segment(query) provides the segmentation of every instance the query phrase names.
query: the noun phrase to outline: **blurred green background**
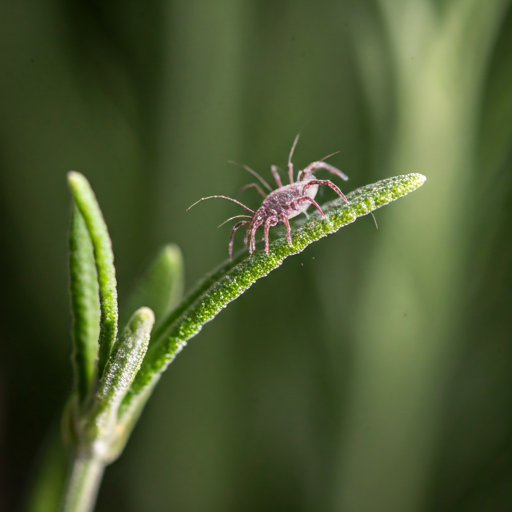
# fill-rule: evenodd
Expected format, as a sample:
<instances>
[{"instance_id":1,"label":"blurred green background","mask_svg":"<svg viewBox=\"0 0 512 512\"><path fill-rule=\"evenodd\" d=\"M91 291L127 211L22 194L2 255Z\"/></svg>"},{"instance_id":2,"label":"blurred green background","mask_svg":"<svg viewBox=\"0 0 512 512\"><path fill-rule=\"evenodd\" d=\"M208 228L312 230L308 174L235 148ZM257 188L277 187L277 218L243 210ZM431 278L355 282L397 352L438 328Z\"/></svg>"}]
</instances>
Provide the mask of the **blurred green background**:
<instances>
[{"instance_id":1,"label":"blurred green background","mask_svg":"<svg viewBox=\"0 0 512 512\"><path fill-rule=\"evenodd\" d=\"M257 284L204 329L175 360L155 391L122 457L107 469L96 511L218 511L511 511L512 503L512 8L509 0L217 0L85 1L0 2L0 195L1 278L0 339L0 510L30 510L31 492L71 385L67 244L70 202L64 174L72 169L82 172L94 187L113 240L121 303L162 243L176 242L184 252L187 288L226 258L230 226L216 228L226 217L240 213L235 205L223 201L203 203L185 214L185 209L198 198L213 194L233 195L252 178L227 160L245 162L269 179L272 162L284 168L294 136L308 120L294 157L296 169L339 149L330 161L350 176L344 192L399 173L420 172L429 177L425 186L411 196L377 212L378 232L369 216L318 243ZM43 471L48 481L37 492L51 494L52 478L59 473L59 457ZM253 189L240 196L252 208L261 202Z\"/></svg>"}]
</instances>

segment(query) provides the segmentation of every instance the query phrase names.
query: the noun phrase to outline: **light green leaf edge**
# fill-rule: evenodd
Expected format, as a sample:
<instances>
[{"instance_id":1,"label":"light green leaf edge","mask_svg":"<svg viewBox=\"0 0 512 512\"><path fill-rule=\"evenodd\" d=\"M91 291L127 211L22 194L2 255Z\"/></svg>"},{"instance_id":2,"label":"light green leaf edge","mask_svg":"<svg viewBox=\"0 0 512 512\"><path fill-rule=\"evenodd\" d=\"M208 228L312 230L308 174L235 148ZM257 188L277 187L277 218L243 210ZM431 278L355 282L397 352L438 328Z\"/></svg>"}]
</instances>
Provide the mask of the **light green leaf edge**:
<instances>
[{"instance_id":1,"label":"light green leaf edge","mask_svg":"<svg viewBox=\"0 0 512 512\"><path fill-rule=\"evenodd\" d=\"M117 335L118 315L117 287L112 246L107 227L92 188L86 178L78 172L72 171L68 173L68 183L74 200L85 222L93 245L100 293L100 307L101 313L98 360L98 376L100 379Z\"/></svg>"},{"instance_id":2,"label":"light green leaf edge","mask_svg":"<svg viewBox=\"0 0 512 512\"><path fill-rule=\"evenodd\" d=\"M72 328L73 348L72 360L74 372L74 385L80 405L82 405L93 386L95 376L100 314L98 294L98 282L92 243L83 218L73 200L72 218L69 237L69 261L71 306L73 318Z\"/></svg>"},{"instance_id":3,"label":"light green leaf edge","mask_svg":"<svg viewBox=\"0 0 512 512\"><path fill-rule=\"evenodd\" d=\"M323 206L326 217L322 219L316 211L302 225L294 230L292 236L293 246L289 246L284 236L271 243L269 256L261 248L247 258L247 250L242 250L232 262L226 262L198 285L166 319L153 334L151 344L142 366L120 408L120 424L136 411L140 412L142 406L162 373L186 344L188 340L197 334L205 323L211 320L230 302L237 298L257 280L281 265L285 258L301 252L310 244L326 236L355 221L358 217L363 216L404 196L420 187L427 180L422 174L413 173L382 180L355 190L347 195L348 204L339 199Z\"/></svg>"}]
</instances>

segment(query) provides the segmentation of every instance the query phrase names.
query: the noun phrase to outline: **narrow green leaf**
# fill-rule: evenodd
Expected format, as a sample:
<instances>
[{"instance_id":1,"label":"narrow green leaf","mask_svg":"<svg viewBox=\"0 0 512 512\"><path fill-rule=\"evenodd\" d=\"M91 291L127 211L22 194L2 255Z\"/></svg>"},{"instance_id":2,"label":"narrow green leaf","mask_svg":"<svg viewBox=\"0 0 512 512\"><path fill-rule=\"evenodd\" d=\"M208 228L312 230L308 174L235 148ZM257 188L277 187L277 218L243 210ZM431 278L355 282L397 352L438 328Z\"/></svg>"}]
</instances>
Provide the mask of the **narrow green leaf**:
<instances>
[{"instance_id":1,"label":"narrow green leaf","mask_svg":"<svg viewBox=\"0 0 512 512\"><path fill-rule=\"evenodd\" d=\"M98 282L92 243L83 218L73 200L73 209L69 240L70 261L69 259L71 302L73 321L72 329L73 347L72 359L74 371L74 386L79 398L79 403L82 405L92 386L95 370L95 362L97 355L100 314L98 292Z\"/></svg>"},{"instance_id":2,"label":"narrow green leaf","mask_svg":"<svg viewBox=\"0 0 512 512\"><path fill-rule=\"evenodd\" d=\"M383 180L356 190L347 195L349 205L339 199L323 206L326 218L322 218L315 212L301 225L293 230L293 247L288 246L285 235L271 243L268 257L262 249L258 250L250 257L245 249L231 262L226 262L199 284L165 320L153 335L155 342L150 348L141 368L120 409L120 417L139 408L137 404L140 396L147 398L147 389L153 387L161 374L185 345L188 340L199 332L204 324L214 318L226 305L244 292L258 279L265 276L280 265L286 257L299 253L312 243L382 206L408 194L422 185L427 178L419 174L409 174Z\"/></svg>"},{"instance_id":3,"label":"narrow green leaf","mask_svg":"<svg viewBox=\"0 0 512 512\"><path fill-rule=\"evenodd\" d=\"M178 246L173 244L168 244L162 248L147 270L138 285L130 296L125 306L122 310L130 313L143 306L147 306L154 312L155 316L156 325L167 316L170 312L179 302L182 298L184 285L184 281L183 260L181 252Z\"/></svg>"},{"instance_id":4,"label":"narrow green leaf","mask_svg":"<svg viewBox=\"0 0 512 512\"><path fill-rule=\"evenodd\" d=\"M95 196L88 182L84 176L77 172L68 172L68 182L75 202L84 220L93 245L99 286L101 315L99 345L98 373L100 378L112 347L116 339L118 314L117 293L114 260L111 242L105 222Z\"/></svg>"},{"instance_id":5,"label":"narrow green leaf","mask_svg":"<svg viewBox=\"0 0 512 512\"><path fill-rule=\"evenodd\" d=\"M117 421L117 412L120 405L140 368L143 359L148 347L151 331L154 324L154 315L151 309L144 307L136 311L133 315L114 346L96 395L96 403L90 416L89 422L91 426L89 430L88 437L95 440L108 440L105 445L109 445L113 438L114 428Z\"/></svg>"}]
</instances>

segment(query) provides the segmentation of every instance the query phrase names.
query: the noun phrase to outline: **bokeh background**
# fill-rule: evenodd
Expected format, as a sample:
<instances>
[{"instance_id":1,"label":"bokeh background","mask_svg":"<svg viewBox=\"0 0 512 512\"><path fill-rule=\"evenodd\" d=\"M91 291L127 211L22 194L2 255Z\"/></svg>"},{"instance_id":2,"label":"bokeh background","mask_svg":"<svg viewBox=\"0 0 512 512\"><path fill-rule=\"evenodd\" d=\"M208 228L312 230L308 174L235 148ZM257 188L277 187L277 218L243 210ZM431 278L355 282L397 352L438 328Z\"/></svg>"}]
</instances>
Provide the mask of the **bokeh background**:
<instances>
[{"instance_id":1,"label":"bokeh background","mask_svg":"<svg viewBox=\"0 0 512 512\"><path fill-rule=\"evenodd\" d=\"M184 212L198 198L213 194L233 195L252 178L227 160L243 161L270 179L269 164L285 167L292 140L306 122L294 159L297 169L338 149L330 161L350 176L344 192L392 175L421 171L429 180L419 191L377 212L378 232L368 216L316 244L261 281L206 326L173 363L155 391L122 457L106 470L97 512L332 511L357 512L512 511L512 8L509 0L149 0L0 2L0 430L0 510L51 512L65 457L55 446L61 411L71 384L67 241L71 203L64 176L71 168L86 175L95 189L113 240L121 302L163 243L176 242L184 252L187 288L226 258L229 227L215 228L226 217L240 213L234 204L211 201ZM240 197L253 208L261 202L253 189Z\"/></svg>"}]
</instances>

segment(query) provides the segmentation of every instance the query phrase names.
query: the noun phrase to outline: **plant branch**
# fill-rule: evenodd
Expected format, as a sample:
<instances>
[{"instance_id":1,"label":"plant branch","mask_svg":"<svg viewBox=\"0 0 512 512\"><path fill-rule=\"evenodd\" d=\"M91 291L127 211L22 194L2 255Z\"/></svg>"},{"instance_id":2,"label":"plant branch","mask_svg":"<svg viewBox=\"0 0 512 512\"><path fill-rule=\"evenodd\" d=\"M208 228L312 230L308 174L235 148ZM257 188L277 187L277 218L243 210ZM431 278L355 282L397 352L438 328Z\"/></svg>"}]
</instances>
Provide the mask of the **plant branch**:
<instances>
[{"instance_id":1,"label":"plant branch","mask_svg":"<svg viewBox=\"0 0 512 512\"><path fill-rule=\"evenodd\" d=\"M213 319L226 305L244 292L257 280L281 265L285 258L303 251L307 246L325 236L420 187L427 179L419 174L410 174L384 180L347 194L348 204L340 199L324 205L325 219L315 212L304 222L297 222L292 234L292 246L288 244L286 234L276 230L278 237L271 244L268 256L261 247L250 256L245 249L240 251L234 260L226 262L204 280L169 314L183 289L183 267L181 254L175 246L167 246L159 255L132 297L131 305L152 304L160 316L159 325L151 336L155 318L153 311L147 307L141 307L134 313L117 341L117 294L112 249L106 226L91 188L84 176L73 172L68 177L75 202L70 238L71 286L75 326L75 364L79 381L90 379L91 356L83 347L97 346L92 343L89 323L94 317L94 291L99 289L101 314L99 351L98 386L83 387L85 406L77 408L72 400L65 416L65 424L75 448L75 458L64 500L63 512L91 512L105 465L119 456L146 402L163 372L191 337L195 336L205 323ZM93 284L97 276L97 289Z\"/></svg>"},{"instance_id":2,"label":"plant branch","mask_svg":"<svg viewBox=\"0 0 512 512\"><path fill-rule=\"evenodd\" d=\"M105 463L100 459L94 456L89 457L77 455L73 462L67 486L67 493L62 507L61 512L89 512L93 510L95 504L98 491L105 467Z\"/></svg>"}]
</instances>

